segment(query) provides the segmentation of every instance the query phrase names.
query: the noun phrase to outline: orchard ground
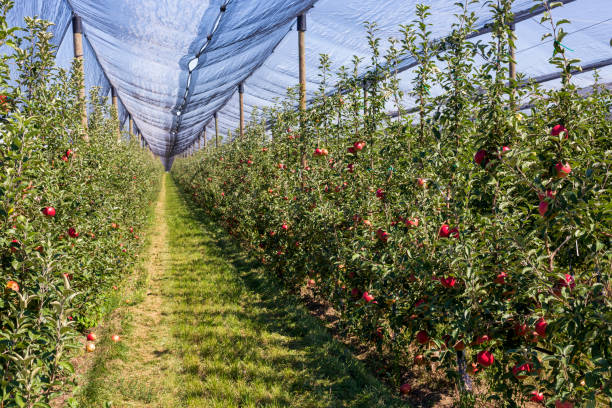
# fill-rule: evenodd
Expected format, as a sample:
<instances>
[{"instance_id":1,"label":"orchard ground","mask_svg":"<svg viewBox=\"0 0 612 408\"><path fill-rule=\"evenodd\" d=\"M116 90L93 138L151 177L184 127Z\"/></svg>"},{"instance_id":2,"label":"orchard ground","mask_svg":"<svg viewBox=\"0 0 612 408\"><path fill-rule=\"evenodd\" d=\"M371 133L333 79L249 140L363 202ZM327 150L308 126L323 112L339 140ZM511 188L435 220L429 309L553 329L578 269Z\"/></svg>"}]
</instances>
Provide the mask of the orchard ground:
<instances>
[{"instance_id":1,"label":"orchard ground","mask_svg":"<svg viewBox=\"0 0 612 408\"><path fill-rule=\"evenodd\" d=\"M134 277L126 294L129 304L121 308L99 330L101 340L94 354L92 367L81 380L83 385L77 396L82 407L98 407L110 402L116 407L406 407L413 406L373 376L370 369L353 355L349 349L331 336L318 319L312 316L299 300L263 278L259 266L231 244L223 233L183 199L170 177L165 175L163 188L156 206L155 223L144 269ZM110 339L111 332L119 334L122 341L114 344Z\"/></svg>"}]
</instances>

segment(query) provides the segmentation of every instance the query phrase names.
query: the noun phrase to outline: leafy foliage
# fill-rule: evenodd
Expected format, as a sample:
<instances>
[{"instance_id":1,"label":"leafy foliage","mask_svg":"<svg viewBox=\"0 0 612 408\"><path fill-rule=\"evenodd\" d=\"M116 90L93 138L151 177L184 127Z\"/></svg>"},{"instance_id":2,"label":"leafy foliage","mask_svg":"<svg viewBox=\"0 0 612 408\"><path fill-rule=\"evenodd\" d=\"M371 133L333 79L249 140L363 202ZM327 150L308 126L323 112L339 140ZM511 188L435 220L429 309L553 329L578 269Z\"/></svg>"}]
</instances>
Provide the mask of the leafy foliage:
<instances>
[{"instance_id":1,"label":"leafy foliage","mask_svg":"<svg viewBox=\"0 0 612 408\"><path fill-rule=\"evenodd\" d=\"M366 24L372 53L365 78L357 76L360 59L339 71L337 87L345 92L329 95L329 57L321 56L322 85L317 100L302 114L294 110L297 95L290 89L288 99L250 124L244 139L176 161L172 174L187 193L267 265L267 271L293 288L308 284L342 313L343 324L356 335L397 352L398 361L412 361L411 352L417 353L459 384L462 405L470 406L480 397L508 407L523 406L538 390L549 407L564 402L587 406L608 406L611 401L611 227L610 180L612 125L609 119L612 95L598 84L583 98L570 79L579 61L567 58L561 43L565 33L547 12L542 21L550 24L554 50L550 63L563 73L561 89L548 91L519 75L509 79L510 49L512 43L510 0L488 1L493 21L490 43L469 40L476 20L462 1L452 34L446 41L436 42L430 38L427 6L418 6L416 21L403 27L404 39L390 40L391 48L382 56L374 24ZM394 66L405 55L419 60L410 96L416 101L416 116L404 109ZM488 386L486 396L471 394L473 380ZM386 114L390 105L396 110L397 119ZM429 89L442 88L441 96L432 96ZM303 165L301 151L313 152ZM399 386L402 372L395 372L395 380Z\"/></svg>"},{"instance_id":2,"label":"leafy foliage","mask_svg":"<svg viewBox=\"0 0 612 408\"><path fill-rule=\"evenodd\" d=\"M0 39L2 45L15 51L0 57L0 89L2 105L0 115L0 223L2 227L0 234L0 406L5 407L45 407L73 369L68 360L70 348L78 347L76 340L79 330L94 326L106 310L106 299L134 262L141 241L138 236L146 222L149 204L159 186L160 165L134 143L117 143L118 119L94 88L91 96L88 130L81 127L78 93L80 80L76 61L71 74L54 67L54 52L47 29L49 23L36 19L27 19L25 29L7 28L5 17L11 2L4 0L0 3ZM82 140L86 131L91 142Z\"/></svg>"}]
</instances>

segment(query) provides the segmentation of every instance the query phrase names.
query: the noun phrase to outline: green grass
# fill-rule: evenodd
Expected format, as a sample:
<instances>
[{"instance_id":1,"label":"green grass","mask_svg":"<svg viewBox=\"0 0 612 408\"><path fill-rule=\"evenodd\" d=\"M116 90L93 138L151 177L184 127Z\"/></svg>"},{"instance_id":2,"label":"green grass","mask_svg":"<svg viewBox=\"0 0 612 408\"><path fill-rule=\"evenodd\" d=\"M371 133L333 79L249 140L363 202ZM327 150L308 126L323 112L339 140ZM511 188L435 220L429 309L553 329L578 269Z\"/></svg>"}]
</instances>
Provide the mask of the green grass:
<instances>
[{"instance_id":1,"label":"green grass","mask_svg":"<svg viewBox=\"0 0 612 408\"><path fill-rule=\"evenodd\" d=\"M170 330L170 339L163 353L177 359L178 364L165 367L178 372L159 371L159 375L174 383L171 388L177 390L172 401L161 402L163 389L114 380L100 379L95 387L107 387L114 384L113 392L122 394L143 389L153 394L134 397L135 403L115 406L214 407L223 408L242 407L409 407L408 403L393 394L369 373L368 369L350 353L346 347L332 338L319 320L311 316L296 298L264 279L259 265L247 257L227 239L226 235L198 210L188 205L168 175L167 176L165 217L168 224L167 242L169 254L163 278L163 323L169 326L153 328L159 332ZM115 358L124 359L121 370L130 370L131 350L118 350ZM105 373L112 376L121 377L122 373Z\"/></svg>"}]
</instances>

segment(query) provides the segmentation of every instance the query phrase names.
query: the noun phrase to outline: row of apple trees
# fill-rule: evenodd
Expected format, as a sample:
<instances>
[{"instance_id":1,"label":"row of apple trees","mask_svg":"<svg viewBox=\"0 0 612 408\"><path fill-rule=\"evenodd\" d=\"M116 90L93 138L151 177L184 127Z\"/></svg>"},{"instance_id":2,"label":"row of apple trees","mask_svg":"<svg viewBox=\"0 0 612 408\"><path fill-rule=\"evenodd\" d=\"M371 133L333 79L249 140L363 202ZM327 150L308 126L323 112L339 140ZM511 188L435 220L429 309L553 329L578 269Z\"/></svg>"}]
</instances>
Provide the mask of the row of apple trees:
<instances>
[{"instance_id":1,"label":"row of apple trees","mask_svg":"<svg viewBox=\"0 0 612 408\"><path fill-rule=\"evenodd\" d=\"M608 406L612 400L611 213L612 124L610 118L612 95L598 83L585 94L571 82L578 63L562 45L567 21L555 22L547 12L541 22L550 28L551 64L561 73L560 86L552 90L509 74L509 49L515 41L509 28L511 1L488 2L493 22L491 40L469 39L477 20L464 3L447 41L432 41L426 6L417 6L417 20L402 27L403 39L390 39L390 49L381 53L375 25L366 24L372 57L369 63L355 59L355 66L340 70L333 85L343 91L330 94L329 59L323 54L320 66L321 91L305 113L296 112L296 93L249 125L245 136L216 150L203 151L175 163L172 174L186 192L264 263L271 278L283 280L291 288L307 285L342 314L342 321L351 332L397 354L397 366L387 373L402 393L410 393L404 370L412 364L424 365L445 374L458 385L459 404L515 407L533 403L564 408L579 406ZM398 76L392 68L405 56L418 60L408 94L400 91ZM359 65L367 64L367 76L357 76ZM407 101L416 107L409 111L402 105Z\"/></svg>"},{"instance_id":2,"label":"row of apple trees","mask_svg":"<svg viewBox=\"0 0 612 408\"><path fill-rule=\"evenodd\" d=\"M147 222L149 205L159 188L161 165L135 143L118 142L118 119L103 99L93 90L89 107L89 126L85 131L81 124L81 105L78 98L79 71L76 62L71 73L55 68L48 23L34 19L25 20L25 28L8 28L5 18L11 2L1 0L0 5L0 44L11 51L0 56L0 271L2 287L0 291L0 407L45 407L73 371L69 358L80 331L93 326L108 310L110 298L134 263L143 239L140 235Z\"/></svg>"}]
</instances>

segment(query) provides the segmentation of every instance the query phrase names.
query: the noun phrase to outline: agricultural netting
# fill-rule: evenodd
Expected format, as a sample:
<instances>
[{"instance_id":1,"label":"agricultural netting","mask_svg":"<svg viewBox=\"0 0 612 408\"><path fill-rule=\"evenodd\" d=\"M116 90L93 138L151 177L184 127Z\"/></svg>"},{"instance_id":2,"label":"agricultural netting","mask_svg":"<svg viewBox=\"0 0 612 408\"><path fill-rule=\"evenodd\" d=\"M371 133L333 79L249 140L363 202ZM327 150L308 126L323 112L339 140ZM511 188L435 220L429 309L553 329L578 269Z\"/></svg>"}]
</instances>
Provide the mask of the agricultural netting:
<instances>
[{"instance_id":1,"label":"agricultural netting","mask_svg":"<svg viewBox=\"0 0 612 408\"><path fill-rule=\"evenodd\" d=\"M455 386L459 395L454 406L505 406L606 407L612 402L611 220L612 98L603 74L594 73L595 83L585 90L575 52L587 43L567 45L574 25L547 11L536 19L544 37L541 47L546 56L536 71L558 75L559 85L552 87L511 75L510 55L514 39L507 23L514 6L504 1L477 4L492 24L486 41L471 36L482 14L472 14L474 4L452 5L455 16L444 16L453 33L443 42L436 42L440 10L417 5L415 17L406 21L400 42L385 43L385 31L373 23L366 24L366 39L360 45L369 57L336 72L333 53L319 57L319 88L305 111L295 110L300 94L292 89L285 100L261 113L247 127L245 136L217 149L209 148L175 161L172 172L186 193L262 263L269 279L280 280L297 292L304 289L338 312L346 332L392 357L385 376L401 393L412 380L410 373L422 365ZM403 57L419 60L407 82L394 68ZM521 71L535 62L536 58L518 63ZM343 92L329 92L331 83ZM410 98L415 110L402 103ZM608 43L602 55L611 55ZM391 106L398 114L389 116Z\"/></svg>"},{"instance_id":2,"label":"agricultural netting","mask_svg":"<svg viewBox=\"0 0 612 408\"><path fill-rule=\"evenodd\" d=\"M118 302L117 287L135 263L150 205L158 190L161 164L135 142L127 142L127 135L119 133L118 118L108 103L108 88L90 86L88 127L83 128L79 95L81 76L78 62L65 65L68 71L55 65L57 27L40 20L29 20L20 28L9 25L5 17L10 2L0 0L0 41L4 49L11 48L0 56L0 222L0 363L0 407L46 407L54 396L66 390L65 381L75 371L69 360L81 346L76 339L84 329L95 326Z\"/></svg>"},{"instance_id":3,"label":"agricultural netting","mask_svg":"<svg viewBox=\"0 0 612 408\"><path fill-rule=\"evenodd\" d=\"M298 54L296 32L296 15L306 13L306 42L305 59L308 99L313 98L322 79L317 75L320 53L330 54L330 70L335 73L342 67L352 67L353 56L364 59L370 55L363 23L367 21L377 23L380 31L380 49L387 49L404 38L399 26L414 20L416 1L394 0L173 0L169 1L77 0L19 0L9 15L10 24L19 25L25 16L36 16L54 22L52 42L60 47L57 56L59 66L69 65L72 57L72 12L82 18L85 42L85 75L87 86L100 86L105 96L111 86L116 88L122 105L120 116L131 115L155 154L168 158L187 150L206 132L209 138L215 131L213 116L217 112L219 131L225 140L229 139L228 131L235 132L239 119L238 84L244 84L245 117L248 122L259 108L271 106L298 82ZM573 24L559 44L567 51L568 58L580 58L582 66L601 65L600 75L604 83L612 81L612 68L603 66L612 58L609 45L612 10L607 0L566 0L552 3L565 4L551 12L558 22L569 17ZM518 0L507 5L516 15L515 40L517 71L527 78L539 78L556 72L548 63L553 38L540 39L551 28L541 21L542 12L534 13L532 7L542 9L542 1ZM430 38L435 41L445 38L451 30L456 7L453 2L445 0L424 1L430 8ZM489 41L490 35L485 28L492 20L487 1L466 1L464 5L473 18L472 28L481 32L473 41ZM415 72L416 55L402 54L392 63L400 72L402 90L408 91ZM587 88L595 82L591 71L575 76L575 84ZM408 109L414 106L414 99L407 94L400 102ZM559 87L559 77L543 81L547 87ZM431 95L438 95L445 91L442 87L432 86ZM355 68L362 74L370 68L366 63ZM482 65L484 58L474 62Z\"/></svg>"},{"instance_id":4,"label":"agricultural netting","mask_svg":"<svg viewBox=\"0 0 612 408\"><path fill-rule=\"evenodd\" d=\"M457 390L456 406L504 406L607 407L612 403L611 210L612 94L610 31L612 9L605 0L424 2L392 0L216 0L212 1L26 0L0 0L0 149L2 169L0 184L0 256L3 290L0 297L0 407L45 406L64 390L73 370L68 358L78 332L95 325L119 300L114 293L134 265L151 202L159 188L160 165L127 130L130 116L153 154L158 155L187 195L265 266L266 277L311 294L338 313L342 332L392 358L386 361L384 380L405 394L416 366L424 366L435 378ZM298 90L298 49L295 18L304 14L306 92ZM244 90L246 129L242 137L239 131L239 84ZM83 61L76 59L74 37L83 22ZM197 154L185 157L204 135L209 140ZM118 96L116 107L108 105L114 88Z\"/></svg>"}]
</instances>

